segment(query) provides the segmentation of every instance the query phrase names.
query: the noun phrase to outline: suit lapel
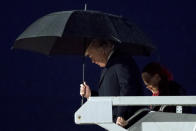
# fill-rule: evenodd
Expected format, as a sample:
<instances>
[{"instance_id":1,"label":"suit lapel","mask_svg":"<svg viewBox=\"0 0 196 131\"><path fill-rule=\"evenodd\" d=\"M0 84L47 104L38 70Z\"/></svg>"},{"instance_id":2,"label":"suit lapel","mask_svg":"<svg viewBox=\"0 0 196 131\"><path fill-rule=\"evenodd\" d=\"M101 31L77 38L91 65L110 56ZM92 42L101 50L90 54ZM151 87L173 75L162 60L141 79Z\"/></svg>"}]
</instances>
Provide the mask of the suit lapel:
<instances>
[{"instance_id":1,"label":"suit lapel","mask_svg":"<svg viewBox=\"0 0 196 131\"><path fill-rule=\"evenodd\" d=\"M106 66L102 71L101 76L99 82L99 89L100 87L100 86L106 73L108 70L107 68L109 68L111 64L112 59L114 56L115 52L112 52L112 53L106 65Z\"/></svg>"},{"instance_id":2,"label":"suit lapel","mask_svg":"<svg viewBox=\"0 0 196 131\"><path fill-rule=\"evenodd\" d=\"M107 70L107 68L104 68L102 71L101 76L99 82L99 86L100 88L100 84L101 84L105 74L106 74Z\"/></svg>"}]
</instances>

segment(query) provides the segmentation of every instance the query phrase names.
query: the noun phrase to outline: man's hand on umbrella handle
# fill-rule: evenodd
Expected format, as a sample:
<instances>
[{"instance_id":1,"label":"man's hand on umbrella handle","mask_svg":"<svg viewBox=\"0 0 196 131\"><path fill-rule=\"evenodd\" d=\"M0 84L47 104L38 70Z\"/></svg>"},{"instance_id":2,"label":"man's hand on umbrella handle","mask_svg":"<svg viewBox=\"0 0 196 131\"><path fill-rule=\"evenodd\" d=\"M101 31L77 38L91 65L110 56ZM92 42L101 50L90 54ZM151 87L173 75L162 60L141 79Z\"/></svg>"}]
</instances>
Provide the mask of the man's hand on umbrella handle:
<instances>
[{"instance_id":1,"label":"man's hand on umbrella handle","mask_svg":"<svg viewBox=\"0 0 196 131\"><path fill-rule=\"evenodd\" d=\"M124 120L125 119L121 117L117 117L116 124L121 126L124 127L128 124L128 122Z\"/></svg>"},{"instance_id":2,"label":"man's hand on umbrella handle","mask_svg":"<svg viewBox=\"0 0 196 131\"><path fill-rule=\"evenodd\" d=\"M90 88L86 83L85 81L83 84L80 84L80 95L86 98L89 98L91 96L91 92Z\"/></svg>"}]
</instances>

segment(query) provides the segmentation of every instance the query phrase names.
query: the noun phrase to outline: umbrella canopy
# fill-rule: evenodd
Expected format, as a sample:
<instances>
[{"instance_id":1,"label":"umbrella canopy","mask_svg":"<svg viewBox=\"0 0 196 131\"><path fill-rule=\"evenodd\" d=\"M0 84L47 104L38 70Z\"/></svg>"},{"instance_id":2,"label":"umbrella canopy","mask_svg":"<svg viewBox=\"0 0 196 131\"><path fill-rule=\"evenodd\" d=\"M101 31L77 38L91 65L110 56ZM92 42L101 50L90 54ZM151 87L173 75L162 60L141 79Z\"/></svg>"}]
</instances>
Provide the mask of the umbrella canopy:
<instances>
[{"instance_id":1,"label":"umbrella canopy","mask_svg":"<svg viewBox=\"0 0 196 131\"><path fill-rule=\"evenodd\" d=\"M133 55L150 55L154 48L149 40L141 30L134 24L119 16L114 15L101 12L95 11L73 10L75 11L65 11L52 13L42 17L36 21L25 30L16 40L13 46L15 48L27 50L34 51L47 55L59 55L70 54L83 55L86 47L90 40L94 39L94 38L110 40L115 42L123 51L131 53Z\"/></svg>"}]
</instances>

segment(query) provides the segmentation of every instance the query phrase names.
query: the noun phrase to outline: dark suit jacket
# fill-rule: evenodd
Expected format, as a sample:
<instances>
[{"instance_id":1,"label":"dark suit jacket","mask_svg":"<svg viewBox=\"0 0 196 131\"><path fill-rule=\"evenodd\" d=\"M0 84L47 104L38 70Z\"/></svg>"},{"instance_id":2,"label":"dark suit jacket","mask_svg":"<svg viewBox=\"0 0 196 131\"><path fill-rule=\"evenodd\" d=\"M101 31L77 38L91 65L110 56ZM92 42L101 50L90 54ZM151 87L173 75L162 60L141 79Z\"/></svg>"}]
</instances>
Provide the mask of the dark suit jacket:
<instances>
[{"instance_id":1,"label":"dark suit jacket","mask_svg":"<svg viewBox=\"0 0 196 131\"><path fill-rule=\"evenodd\" d=\"M139 69L134 60L132 57L126 54L118 53L118 51L115 51L110 58L105 68L103 69L100 80L99 85L98 95L101 96L143 96L143 90L141 76ZM132 115L133 115L136 110L138 110L138 107L131 107L120 106L116 107L113 107L113 114L114 120L119 116L124 117L122 118L127 119Z\"/></svg>"},{"instance_id":2,"label":"dark suit jacket","mask_svg":"<svg viewBox=\"0 0 196 131\"><path fill-rule=\"evenodd\" d=\"M180 86L177 82L173 81L161 81L159 84L159 92L160 92L159 96L185 96L186 94L186 93L185 89ZM176 110L176 106L166 106L163 111L166 112L174 112L175 114ZM191 107L183 107L183 113L191 113L192 111ZM152 110L156 111L160 111L161 107L162 106L151 106Z\"/></svg>"}]
</instances>

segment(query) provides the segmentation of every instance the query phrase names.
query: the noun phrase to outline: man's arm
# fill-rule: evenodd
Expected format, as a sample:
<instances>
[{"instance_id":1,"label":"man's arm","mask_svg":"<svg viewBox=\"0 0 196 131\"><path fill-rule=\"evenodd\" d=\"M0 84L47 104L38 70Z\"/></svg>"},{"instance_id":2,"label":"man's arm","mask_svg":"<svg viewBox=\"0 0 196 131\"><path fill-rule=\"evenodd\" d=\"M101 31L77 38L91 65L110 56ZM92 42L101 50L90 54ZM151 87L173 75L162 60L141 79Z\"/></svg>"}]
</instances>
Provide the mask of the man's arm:
<instances>
[{"instance_id":1,"label":"man's arm","mask_svg":"<svg viewBox=\"0 0 196 131\"><path fill-rule=\"evenodd\" d=\"M116 68L116 73L118 80L120 90L119 95L122 96L135 96L140 94L140 88L142 88L141 85L141 81L139 80L140 75L137 67L135 68L134 66L130 67L129 65L117 64L115 68ZM123 117L125 119L126 119L131 116L127 116L127 112L129 115L134 113L135 112L134 107L120 106L122 107L118 107L118 114L116 115Z\"/></svg>"}]
</instances>

